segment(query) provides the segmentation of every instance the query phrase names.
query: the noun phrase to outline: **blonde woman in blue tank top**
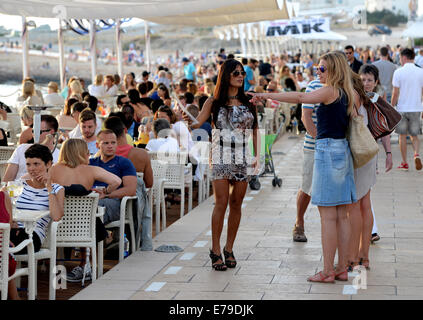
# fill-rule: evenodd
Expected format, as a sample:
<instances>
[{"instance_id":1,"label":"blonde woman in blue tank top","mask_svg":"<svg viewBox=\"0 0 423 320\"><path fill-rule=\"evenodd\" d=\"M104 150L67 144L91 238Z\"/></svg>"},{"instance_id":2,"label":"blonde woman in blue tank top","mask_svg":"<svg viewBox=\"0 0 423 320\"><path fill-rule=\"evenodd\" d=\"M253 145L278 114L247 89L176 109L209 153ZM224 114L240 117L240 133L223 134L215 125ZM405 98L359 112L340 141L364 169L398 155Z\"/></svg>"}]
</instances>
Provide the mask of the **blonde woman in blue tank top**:
<instances>
[{"instance_id":1,"label":"blonde woman in blue tank top","mask_svg":"<svg viewBox=\"0 0 423 320\"><path fill-rule=\"evenodd\" d=\"M312 187L312 204L317 205L321 218L322 243L324 263L324 270L307 279L312 282L334 283L335 280L348 281L347 262L348 249L350 234L350 226L347 214L346 205L356 202L356 194L352 158L348 142L345 137L350 113L355 113L353 106L359 102L359 98L353 87L350 69L344 54L340 52L330 52L320 57L317 73L324 87L318 90L309 93L295 92L268 94L253 94L251 102L256 103L263 99L274 99L282 102L293 103L319 104L316 113L318 118L315 151L315 158ZM334 271L334 258L338 248L338 263ZM313 132L306 127L308 133Z\"/></svg>"}]
</instances>

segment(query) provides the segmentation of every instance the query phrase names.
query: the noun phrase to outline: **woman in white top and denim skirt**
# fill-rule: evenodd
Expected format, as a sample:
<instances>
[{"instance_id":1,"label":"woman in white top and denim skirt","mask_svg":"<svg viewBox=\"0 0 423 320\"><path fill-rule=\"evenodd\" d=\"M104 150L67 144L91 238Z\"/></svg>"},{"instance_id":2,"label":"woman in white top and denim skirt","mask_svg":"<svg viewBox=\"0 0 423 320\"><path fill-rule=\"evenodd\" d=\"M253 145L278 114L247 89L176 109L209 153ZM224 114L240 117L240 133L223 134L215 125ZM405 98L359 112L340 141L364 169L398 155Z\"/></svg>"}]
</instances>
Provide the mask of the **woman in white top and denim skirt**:
<instances>
[{"instance_id":1,"label":"woman in white top and denim skirt","mask_svg":"<svg viewBox=\"0 0 423 320\"><path fill-rule=\"evenodd\" d=\"M350 232L350 226L347 216L346 205L356 202L356 195L352 157L345 135L348 124L348 118L359 98L353 87L351 75L351 70L343 53L337 52L331 52L321 56L317 73L324 87L309 93L293 92L269 94L253 94L252 103L257 102L262 99L272 99L290 103L320 104L317 110L317 130L312 190L312 204L317 205L321 216L322 230L322 243L324 263L324 270L308 278L308 281L314 282L333 283L337 280L348 281L348 273L346 269ZM338 264L334 271L334 259L338 248ZM308 133L312 134L311 128L306 128Z\"/></svg>"}]
</instances>

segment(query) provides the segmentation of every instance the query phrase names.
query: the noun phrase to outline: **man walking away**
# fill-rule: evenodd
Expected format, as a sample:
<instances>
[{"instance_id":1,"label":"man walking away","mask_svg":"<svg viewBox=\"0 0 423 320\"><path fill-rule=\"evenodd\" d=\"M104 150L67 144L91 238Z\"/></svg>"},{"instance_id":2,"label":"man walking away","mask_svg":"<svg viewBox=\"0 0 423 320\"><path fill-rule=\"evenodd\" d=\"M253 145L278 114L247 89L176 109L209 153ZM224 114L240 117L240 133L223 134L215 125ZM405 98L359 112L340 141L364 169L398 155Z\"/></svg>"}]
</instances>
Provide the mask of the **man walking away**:
<instances>
[{"instance_id":1,"label":"man walking away","mask_svg":"<svg viewBox=\"0 0 423 320\"><path fill-rule=\"evenodd\" d=\"M398 169L408 170L407 155L407 135L410 135L414 151L414 159L416 170L422 170L422 163L419 154L419 141L417 136L421 133L421 124L420 120L423 109L422 102L423 78L423 69L414 64L415 53L412 49L406 48L401 51L400 60L402 67L395 71L393 77L393 92L391 102L392 106L396 106L397 111L401 113L402 118L396 129L396 133L400 135L399 142L402 158L402 162Z\"/></svg>"}]
</instances>

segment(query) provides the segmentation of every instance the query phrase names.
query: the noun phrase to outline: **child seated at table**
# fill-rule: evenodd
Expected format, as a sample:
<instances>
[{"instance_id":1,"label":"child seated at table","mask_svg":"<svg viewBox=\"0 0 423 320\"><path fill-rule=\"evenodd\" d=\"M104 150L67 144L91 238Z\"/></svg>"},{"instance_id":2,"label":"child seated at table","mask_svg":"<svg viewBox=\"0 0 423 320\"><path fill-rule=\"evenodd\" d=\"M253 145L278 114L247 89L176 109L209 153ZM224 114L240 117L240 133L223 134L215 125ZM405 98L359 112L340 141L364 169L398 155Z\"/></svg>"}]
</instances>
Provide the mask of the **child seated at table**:
<instances>
[{"instance_id":1,"label":"child seated at table","mask_svg":"<svg viewBox=\"0 0 423 320\"><path fill-rule=\"evenodd\" d=\"M64 211L64 190L62 186L51 182L50 174L48 171L52 165L53 157L48 147L40 144L34 144L28 148L25 154L26 163L29 179L23 181L23 191L18 197L16 203L16 209L37 211L50 210L50 216L39 219L34 230L33 235L34 252L38 252L47 235L47 229L51 219L58 221L63 217ZM18 222L18 228L12 228L10 238L12 243L16 246L30 237L25 231L23 224ZM21 252L26 254L26 247Z\"/></svg>"}]
</instances>

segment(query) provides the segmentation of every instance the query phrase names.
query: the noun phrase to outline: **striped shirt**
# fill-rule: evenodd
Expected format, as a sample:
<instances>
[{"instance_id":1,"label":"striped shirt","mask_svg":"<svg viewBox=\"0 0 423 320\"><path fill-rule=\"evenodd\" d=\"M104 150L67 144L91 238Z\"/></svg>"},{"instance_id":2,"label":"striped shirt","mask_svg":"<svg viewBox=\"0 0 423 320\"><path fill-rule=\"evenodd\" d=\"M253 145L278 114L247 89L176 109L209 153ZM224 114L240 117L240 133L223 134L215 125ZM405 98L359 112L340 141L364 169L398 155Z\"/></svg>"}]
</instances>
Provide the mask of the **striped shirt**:
<instances>
[{"instance_id":1,"label":"striped shirt","mask_svg":"<svg viewBox=\"0 0 423 320\"><path fill-rule=\"evenodd\" d=\"M315 150L315 140L312 136L307 133L305 134L304 145L304 150L308 150L313 151ZM322 85L319 80L312 80L308 85L306 89L306 92L311 92L319 89L323 87L323 83ZM307 104L302 104L302 109L313 109L312 118L313 123L317 126L317 124L316 107L319 105Z\"/></svg>"},{"instance_id":2,"label":"striped shirt","mask_svg":"<svg viewBox=\"0 0 423 320\"><path fill-rule=\"evenodd\" d=\"M49 210L49 201L48 196L49 196L47 188L39 189L34 188L28 185L26 181L23 181L23 190L21 194L18 198L16 202L16 208L22 210L40 211ZM51 220L52 219L48 216L40 219L36 222L36 226L34 231L40 239L41 243L45 240L47 233L47 227ZM52 184L53 193L57 194L63 187L58 184ZM24 228L24 224L19 222L18 224L19 228Z\"/></svg>"}]
</instances>

